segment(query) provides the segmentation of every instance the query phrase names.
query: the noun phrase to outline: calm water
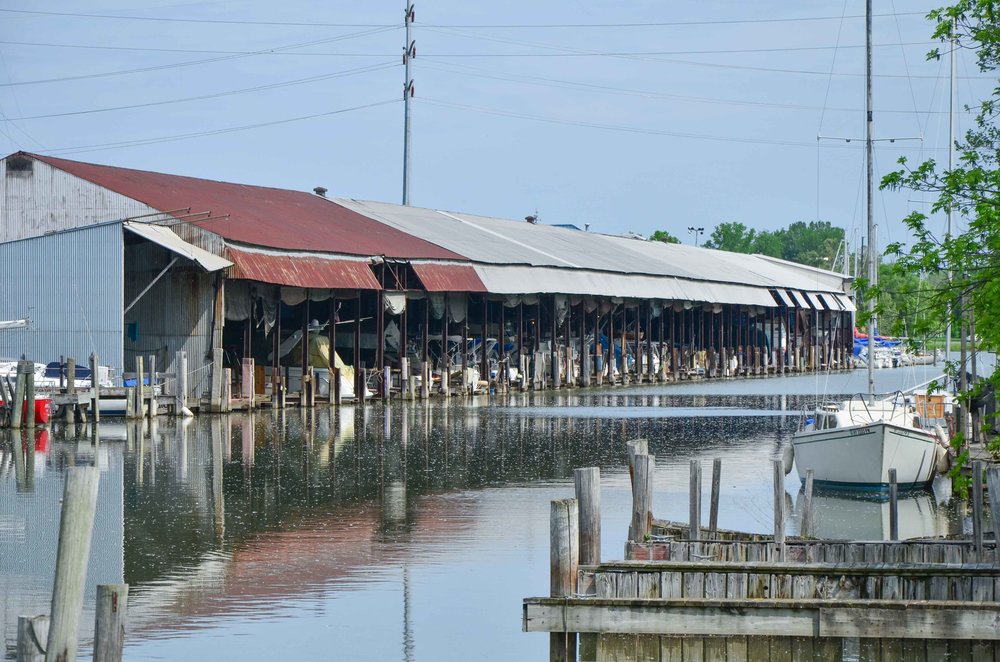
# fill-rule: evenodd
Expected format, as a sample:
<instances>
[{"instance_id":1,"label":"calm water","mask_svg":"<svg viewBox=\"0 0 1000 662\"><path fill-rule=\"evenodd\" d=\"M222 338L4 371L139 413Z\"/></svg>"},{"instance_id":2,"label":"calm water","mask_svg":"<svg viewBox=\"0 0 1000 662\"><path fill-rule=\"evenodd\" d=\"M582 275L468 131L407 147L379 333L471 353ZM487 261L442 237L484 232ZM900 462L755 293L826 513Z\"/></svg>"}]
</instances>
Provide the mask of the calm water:
<instances>
[{"instance_id":1,"label":"calm water","mask_svg":"<svg viewBox=\"0 0 1000 662\"><path fill-rule=\"evenodd\" d=\"M819 394L852 393L866 388L861 371L844 375L592 390L561 394L369 407L205 417L183 424L165 418L151 430L114 422L101 424L102 443L96 447L73 431L40 432L32 467L16 463L10 435L0 445L0 601L7 655L12 656L18 615L48 612L63 478L68 465L96 462L102 473L88 584L127 581L131 586L127 660L311 659L390 660L548 659L548 636L521 633L521 598L548 593L549 500L573 496L572 473L577 466L602 467L603 558L621 559L630 506L624 441L647 436L657 464L654 511L658 517L686 520L689 459L705 462L705 514L711 459L723 458L720 527L769 531L772 495L770 464L794 431L800 408ZM883 538L889 526L886 504L819 494L816 518L820 534L868 539ZM962 529L958 507L931 493L918 493L901 502L901 535L926 535ZM880 391L914 385L935 376L931 367L878 371ZM787 501L796 502L800 488L794 471L786 480ZM92 630L93 589L84 616L85 630ZM793 514L788 531L799 527Z\"/></svg>"}]
</instances>

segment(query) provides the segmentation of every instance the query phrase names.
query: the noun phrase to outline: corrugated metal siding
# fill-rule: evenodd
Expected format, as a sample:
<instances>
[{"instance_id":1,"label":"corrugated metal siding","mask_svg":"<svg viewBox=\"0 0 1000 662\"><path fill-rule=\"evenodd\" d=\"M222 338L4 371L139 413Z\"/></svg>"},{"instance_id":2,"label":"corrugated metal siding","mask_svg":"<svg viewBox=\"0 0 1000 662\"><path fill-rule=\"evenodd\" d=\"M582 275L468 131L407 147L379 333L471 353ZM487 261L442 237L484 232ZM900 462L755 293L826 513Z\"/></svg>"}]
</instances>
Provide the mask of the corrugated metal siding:
<instances>
[{"instance_id":1,"label":"corrugated metal siding","mask_svg":"<svg viewBox=\"0 0 1000 662\"><path fill-rule=\"evenodd\" d=\"M123 230L119 222L73 231L0 244L0 263L4 268L3 294L0 298L0 319L32 318L32 328L0 332L0 357L15 358L23 355L38 362L48 362L71 356L84 366L94 350L99 354L101 363L122 371Z\"/></svg>"},{"instance_id":2,"label":"corrugated metal siding","mask_svg":"<svg viewBox=\"0 0 1000 662\"><path fill-rule=\"evenodd\" d=\"M148 366L148 355L156 355L158 372L174 372L175 353L180 350L187 351L189 397L194 399L210 389L211 370L204 367L211 363L212 334L215 288L215 276L204 272L197 266L181 260L172 267L139 301L126 315L125 323L138 323L138 339L134 342L127 337L124 341L125 364L128 371L134 370L136 356L142 355ZM173 254L157 245L145 241L125 247L125 297L126 305L132 301L172 259Z\"/></svg>"},{"instance_id":3,"label":"corrugated metal siding","mask_svg":"<svg viewBox=\"0 0 1000 662\"><path fill-rule=\"evenodd\" d=\"M7 168L9 159L0 160L0 182L3 213L0 217L0 242L43 235L48 232L66 230L153 212L147 205L58 169L36 159L31 160L31 170L15 170Z\"/></svg>"},{"instance_id":4,"label":"corrugated metal siding","mask_svg":"<svg viewBox=\"0 0 1000 662\"><path fill-rule=\"evenodd\" d=\"M474 267L470 265L448 264L424 264L416 263L411 266L426 291L465 292L487 292L486 288Z\"/></svg>"}]
</instances>

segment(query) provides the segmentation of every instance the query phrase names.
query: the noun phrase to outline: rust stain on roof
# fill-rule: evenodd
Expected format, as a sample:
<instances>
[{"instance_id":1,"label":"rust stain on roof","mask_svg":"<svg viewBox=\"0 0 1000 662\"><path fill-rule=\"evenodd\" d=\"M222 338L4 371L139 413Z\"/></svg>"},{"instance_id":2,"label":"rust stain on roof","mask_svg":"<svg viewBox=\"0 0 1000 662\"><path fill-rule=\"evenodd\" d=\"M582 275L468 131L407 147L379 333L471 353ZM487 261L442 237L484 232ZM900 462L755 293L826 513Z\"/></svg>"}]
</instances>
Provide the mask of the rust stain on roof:
<instances>
[{"instance_id":1,"label":"rust stain on roof","mask_svg":"<svg viewBox=\"0 0 1000 662\"><path fill-rule=\"evenodd\" d=\"M243 251L228 246L227 253L229 258L234 264L229 273L230 278L245 279L280 285L307 288L320 288L377 290L381 289L380 285L366 262L359 261L330 259L314 256L296 256L274 255Z\"/></svg>"},{"instance_id":2,"label":"rust stain on roof","mask_svg":"<svg viewBox=\"0 0 1000 662\"><path fill-rule=\"evenodd\" d=\"M426 291L465 292L483 293L487 291L486 287L473 266L468 265L454 264L423 264L417 263L411 265L418 278Z\"/></svg>"}]
</instances>

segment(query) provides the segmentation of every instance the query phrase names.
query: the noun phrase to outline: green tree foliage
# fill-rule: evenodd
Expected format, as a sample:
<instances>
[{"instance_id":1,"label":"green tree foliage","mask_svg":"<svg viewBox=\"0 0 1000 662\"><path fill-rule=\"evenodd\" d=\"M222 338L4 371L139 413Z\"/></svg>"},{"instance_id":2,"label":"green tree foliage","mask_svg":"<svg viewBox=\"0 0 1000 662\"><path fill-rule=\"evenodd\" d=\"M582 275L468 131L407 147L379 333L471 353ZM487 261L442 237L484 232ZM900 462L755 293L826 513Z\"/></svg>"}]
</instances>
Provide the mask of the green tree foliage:
<instances>
[{"instance_id":1,"label":"green tree foliage","mask_svg":"<svg viewBox=\"0 0 1000 662\"><path fill-rule=\"evenodd\" d=\"M681 242L677 237L664 230L657 230L649 236L649 241L657 241L665 243L677 244Z\"/></svg>"},{"instance_id":2,"label":"green tree foliage","mask_svg":"<svg viewBox=\"0 0 1000 662\"><path fill-rule=\"evenodd\" d=\"M738 222L724 222L715 227L704 247L735 252L763 254L817 267L830 268L844 237L844 230L825 221L793 222L788 228L771 231L758 231Z\"/></svg>"},{"instance_id":3,"label":"green tree foliage","mask_svg":"<svg viewBox=\"0 0 1000 662\"><path fill-rule=\"evenodd\" d=\"M936 276L937 284L932 290L918 332L932 332L942 329L950 310L956 327L960 317L974 315L980 350L995 351L1000 347L1000 254L1000 131L997 125L1000 97L1000 88L995 88L990 96L980 103L974 126L957 145L957 164L949 171L932 160L912 166L905 157L899 159L899 169L883 178L884 189L917 191L936 197L930 213L939 214L951 211L960 230L950 236L933 228L927 215L916 211L904 219L914 238L907 244L897 243L889 246L886 253L897 256L896 267L903 274ZM934 37L942 41L944 49L951 48L953 38L959 49L974 49L981 72L992 73L1000 67L1000 0L960 0L955 5L932 11L928 17L935 22ZM941 54L935 49L929 56L936 59ZM954 276L949 280L940 276L949 272ZM1000 374L992 377L999 384Z\"/></svg>"}]
</instances>

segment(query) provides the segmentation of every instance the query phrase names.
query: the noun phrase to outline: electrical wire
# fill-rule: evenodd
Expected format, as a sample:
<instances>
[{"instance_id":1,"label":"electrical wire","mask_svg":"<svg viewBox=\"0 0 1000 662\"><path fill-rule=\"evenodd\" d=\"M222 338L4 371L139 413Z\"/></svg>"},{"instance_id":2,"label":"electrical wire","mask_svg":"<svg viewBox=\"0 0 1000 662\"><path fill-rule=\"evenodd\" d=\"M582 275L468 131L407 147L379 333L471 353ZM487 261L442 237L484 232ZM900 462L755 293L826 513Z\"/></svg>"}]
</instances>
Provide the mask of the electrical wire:
<instances>
[{"instance_id":1,"label":"electrical wire","mask_svg":"<svg viewBox=\"0 0 1000 662\"><path fill-rule=\"evenodd\" d=\"M403 65L394 62L368 66L327 74L264 85L197 96L118 106L36 115L4 119L9 122L18 121L57 118L126 110L213 99L223 97L269 90L322 81L326 80L401 67Z\"/></svg>"},{"instance_id":2,"label":"electrical wire","mask_svg":"<svg viewBox=\"0 0 1000 662\"><path fill-rule=\"evenodd\" d=\"M265 122L205 131L117 142L75 146L55 149L46 151L48 155L68 154L99 151L160 143L224 134L278 125L329 116L401 102L401 99L390 99L377 102L329 111Z\"/></svg>"},{"instance_id":3,"label":"electrical wire","mask_svg":"<svg viewBox=\"0 0 1000 662\"><path fill-rule=\"evenodd\" d=\"M72 81L133 74L192 66L244 58L311 46L380 33L395 28L381 28L351 34L259 50L227 55L219 57L153 66L134 69L105 72L36 80L0 83L0 87L9 87Z\"/></svg>"},{"instance_id":4,"label":"electrical wire","mask_svg":"<svg viewBox=\"0 0 1000 662\"><path fill-rule=\"evenodd\" d=\"M822 110L819 122L818 134L822 134L823 125L832 84L838 49L835 48L831 62L830 73L827 81L827 85L824 97ZM836 41L837 46L839 47L844 23L843 17L839 24ZM844 0L842 12L842 16L846 15L847 0ZM818 194L817 197L817 220L819 217L819 211Z\"/></svg>"}]
</instances>

